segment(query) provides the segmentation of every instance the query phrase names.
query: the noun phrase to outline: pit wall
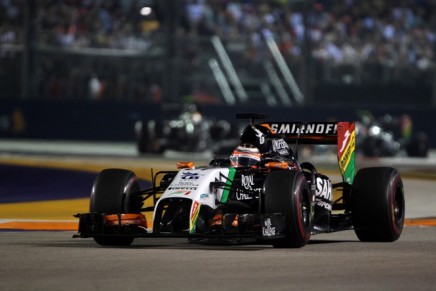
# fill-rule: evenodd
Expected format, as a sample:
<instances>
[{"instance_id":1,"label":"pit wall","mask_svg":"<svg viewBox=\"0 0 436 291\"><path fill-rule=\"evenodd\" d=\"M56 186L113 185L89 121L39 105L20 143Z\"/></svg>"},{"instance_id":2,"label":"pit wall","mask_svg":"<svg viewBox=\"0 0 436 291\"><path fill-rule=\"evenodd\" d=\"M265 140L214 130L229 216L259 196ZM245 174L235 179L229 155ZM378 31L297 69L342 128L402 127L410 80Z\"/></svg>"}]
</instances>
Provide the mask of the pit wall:
<instances>
[{"instance_id":1,"label":"pit wall","mask_svg":"<svg viewBox=\"0 0 436 291\"><path fill-rule=\"evenodd\" d=\"M7 138L61 140L134 141L134 122L140 119L162 119L163 111L162 106L155 104L140 104L108 102L39 100L0 100L0 137ZM235 123L235 113L265 113L269 120L282 121L324 121L328 120L349 121L357 120L359 111L365 110L377 117L386 114L397 116L404 114L410 115L414 123L414 132L421 131L428 134L432 148L436 148L436 136L434 128L436 121L436 108L420 106L415 107L411 106L404 107L400 106L367 107L346 105L317 106L286 108L282 107L242 106L233 107L218 105L206 105L199 108L204 114L217 120L224 119Z\"/></svg>"}]
</instances>

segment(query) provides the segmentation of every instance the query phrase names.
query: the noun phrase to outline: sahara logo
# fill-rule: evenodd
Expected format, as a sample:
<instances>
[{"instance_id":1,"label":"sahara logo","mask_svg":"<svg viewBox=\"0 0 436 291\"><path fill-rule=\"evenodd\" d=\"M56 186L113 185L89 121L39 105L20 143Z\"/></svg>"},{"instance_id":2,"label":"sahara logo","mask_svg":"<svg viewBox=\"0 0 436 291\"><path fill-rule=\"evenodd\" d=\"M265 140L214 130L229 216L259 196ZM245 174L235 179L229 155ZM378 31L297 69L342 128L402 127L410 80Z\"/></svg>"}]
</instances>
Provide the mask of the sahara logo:
<instances>
[{"instance_id":1,"label":"sahara logo","mask_svg":"<svg viewBox=\"0 0 436 291\"><path fill-rule=\"evenodd\" d=\"M327 178L317 177L316 180L316 200L315 198L316 205L327 209L331 211L332 209L332 198L333 200L332 191L332 185L331 180Z\"/></svg>"}]
</instances>

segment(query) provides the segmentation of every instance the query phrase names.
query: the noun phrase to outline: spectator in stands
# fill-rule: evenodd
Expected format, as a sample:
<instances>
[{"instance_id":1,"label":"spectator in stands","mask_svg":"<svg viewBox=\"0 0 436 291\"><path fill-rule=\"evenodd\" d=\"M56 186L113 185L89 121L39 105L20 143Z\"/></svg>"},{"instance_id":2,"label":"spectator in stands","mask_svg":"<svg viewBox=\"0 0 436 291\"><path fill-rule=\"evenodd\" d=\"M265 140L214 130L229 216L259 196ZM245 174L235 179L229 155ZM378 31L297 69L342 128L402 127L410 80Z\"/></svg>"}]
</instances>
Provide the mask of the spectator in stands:
<instances>
[{"instance_id":1,"label":"spectator in stands","mask_svg":"<svg viewBox=\"0 0 436 291\"><path fill-rule=\"evenodd\" d=\"M294 1L282 0L273 1L227 0L184 0L179 3L184 6L185 13L180 13L190 22L177 30L177 34L199 37L217 35L225 39L239 39L246 36L246 56L255 63L263 61L265 48L262 40L266 34L274 37L281 51L287 60L291 61L303 55L305 31L310 38L312 45L311 55L315 60L336 67L353 67L361 66L382 68L384 73L390 80L402 77L404 70L408 70L418 75L434 68L434 49L436 38L436 5L430 0L403 1L399 0L386 1L374 0L363 1L351 0L316 0L309 9L307 27L305 25L302 10L296 9ZM38 44L71 48L104 48L146 51L150 48L160 27L155 15L143 16L139 15L140 1L128 0L95 1L87 0L71 1L67 0L37 0L36 27ZM17 44L22 41L23 11L26 0L0 0L0 57L5 55L5 44Z\"/></svg>"}]
</instances>

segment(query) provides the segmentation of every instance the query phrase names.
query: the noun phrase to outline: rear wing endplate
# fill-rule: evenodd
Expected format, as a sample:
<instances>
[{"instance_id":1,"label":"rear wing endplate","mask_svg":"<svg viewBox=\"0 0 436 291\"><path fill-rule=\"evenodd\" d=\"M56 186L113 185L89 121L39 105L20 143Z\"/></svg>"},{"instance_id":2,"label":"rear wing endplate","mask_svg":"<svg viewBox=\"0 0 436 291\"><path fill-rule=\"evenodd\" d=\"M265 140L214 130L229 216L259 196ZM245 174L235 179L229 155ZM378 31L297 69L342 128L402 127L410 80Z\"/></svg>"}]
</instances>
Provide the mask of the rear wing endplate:
<instances>
[{"instance_id":1,"label":"rear wing endplate","mask_svg":"<svg viewBox=\"0 0 436 291\"><path fill-rule=\"evenodd\" d=\"M271 137L282 138L288 143L309 144L337 144L337 153L338 165L344 182L351 184L353 183L355 172L355 149L356 139L354 122L309 122L305 123L301 122L265 122L259 124L269 129L271 133Z\"/></svg>"}]
</instances>

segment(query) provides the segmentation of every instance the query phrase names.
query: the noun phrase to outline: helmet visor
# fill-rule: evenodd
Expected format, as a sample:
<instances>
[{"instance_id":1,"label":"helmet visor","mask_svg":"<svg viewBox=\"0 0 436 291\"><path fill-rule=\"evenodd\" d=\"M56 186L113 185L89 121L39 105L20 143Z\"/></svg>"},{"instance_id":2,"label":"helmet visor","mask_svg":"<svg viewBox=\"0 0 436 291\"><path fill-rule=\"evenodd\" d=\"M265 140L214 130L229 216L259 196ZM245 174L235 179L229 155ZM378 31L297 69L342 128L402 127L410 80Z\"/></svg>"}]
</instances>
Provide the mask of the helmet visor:
<instances>
[{"instance_id":1,"label":"helmet visor","mask_svg":"<svg viewBox=\"0 0 436 291\"><path fill-rule=\"evenodd\" d=\"M232 156L231 154L230 160L232 165L238 167L252 167L258 165L260 162L260 156L256 155L238 154L233 154Z\"/></svg>"}]
</instances>

